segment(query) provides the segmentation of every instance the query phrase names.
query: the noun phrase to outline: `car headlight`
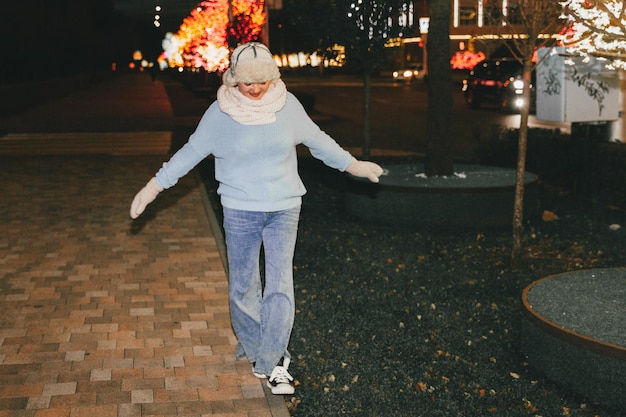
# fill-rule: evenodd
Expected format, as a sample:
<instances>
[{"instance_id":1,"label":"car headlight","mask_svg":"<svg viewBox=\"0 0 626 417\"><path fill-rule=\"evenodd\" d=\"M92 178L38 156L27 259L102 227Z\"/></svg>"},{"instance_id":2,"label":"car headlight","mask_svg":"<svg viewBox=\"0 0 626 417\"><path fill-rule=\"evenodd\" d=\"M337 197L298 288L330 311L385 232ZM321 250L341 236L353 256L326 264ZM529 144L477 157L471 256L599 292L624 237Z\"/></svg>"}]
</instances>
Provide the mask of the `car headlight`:
<instances>
[{"instance_id":1,"label":"car headlight","mask_svg":"<svg viewBox=\"0 0 626 417\"><path fill-rule=\"evenodd\" d=\"M519 79L517 79L513 81L513 85L514 89L518 90L522 90L524 87L524 81Z\"/></svg>"},{"instance_id":2,"label":"car headlight","mask_svg":"<svg viewBox=\"0 0 626 417\"><path fill-rule=\"evenodd\" d=\"M399 72L398 71L394 71L393 73L393 77L396 78L399 76Z\"/></svg>"},{"instance_id":3,"label":"car headlight","mask_svg":"<svg viewBox=\"0 0 626 417\"><path fill-rule=\"evenodd\" d=\"M403 76L406 78L410 78L412 75L412 71L410 70L406 70L403 72Z\"/></svg>"}]
</instances>

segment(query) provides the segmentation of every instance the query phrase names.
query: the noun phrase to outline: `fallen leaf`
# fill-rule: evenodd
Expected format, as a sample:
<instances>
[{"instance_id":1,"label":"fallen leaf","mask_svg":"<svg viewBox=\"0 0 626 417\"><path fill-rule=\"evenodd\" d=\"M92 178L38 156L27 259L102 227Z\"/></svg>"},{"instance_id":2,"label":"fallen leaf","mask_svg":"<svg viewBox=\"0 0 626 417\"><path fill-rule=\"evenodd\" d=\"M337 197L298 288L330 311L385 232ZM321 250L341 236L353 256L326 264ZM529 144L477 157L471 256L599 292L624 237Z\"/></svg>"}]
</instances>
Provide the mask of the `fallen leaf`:
<instances>
[{"instance_id":1,"label":"fallen leaf","mask_svg":"<svg viewBox=\"0 0 626 417\"><path fill-rule=\"evenodd\" d=\"M528 400L524 400L524 405L525 407L528 411L533 413L538 411L538 408L532 404L532 402Z\"/></svg>"},{"instance_id":2,"label":"fallen leaf","mask_svg":"<svg viewBox=\"0 0 626 417\"><path fill-rule=\"evenodd\" d=\"M426 391L427 387L426 383L418 382L415 387L415 391L417 391L421 392Z\"/></svg>"},{"instance_id":3,"label":"fallen leaf","mask_svg":"<svg viewBox=\"0 0 626 417\"><path fill-rule=\"evenodd\" d=\"M554 213L550 211L546 210L544 210L542 214L542 220L545 222L550 222L559 220L559 217Z\"/></svg>"},{"instance_id":4,"label":"fallen leaf","mask_svg":"<svg viewBox=\"0 0 626 417\"><path fill-rule=\"evenodd\" d=\"M293 397L288 401L286 401L286 405L291 415L294 415L297 408L301 401L295 397Z\"/></svg>"}]
</instances>

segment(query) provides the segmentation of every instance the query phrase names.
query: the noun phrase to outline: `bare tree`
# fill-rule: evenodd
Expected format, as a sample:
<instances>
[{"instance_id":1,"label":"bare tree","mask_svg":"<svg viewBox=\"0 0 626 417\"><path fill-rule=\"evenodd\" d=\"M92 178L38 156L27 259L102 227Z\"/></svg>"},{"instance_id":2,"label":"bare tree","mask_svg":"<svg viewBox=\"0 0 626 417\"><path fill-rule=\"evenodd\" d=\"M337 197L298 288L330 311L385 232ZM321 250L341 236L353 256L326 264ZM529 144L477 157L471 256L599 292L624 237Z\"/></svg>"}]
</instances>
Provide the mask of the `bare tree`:
<instances>
[{"instance_id":1,"label":"bare tree","mask_svg":"<svg viewBox=\"0 0 626 417\"><path fill-rule=\"evenodd\" d=\"M528 123L530 108L530 89L532 73L538 63L535 61L536 52L539 48L553 46L555 42L554 34L558 34L563 26L563 22L560 18L562 8L560 3L554 0L516 0L509 3L507 7L500 9L489 15L490 22L496 27L500 38L504 41L512 54L523 66L523 75L524 87L523 94L524 104L520 112L521 116L519 129L515 195L514 203L512 228L513 236L511 257L513 264L519 266L521 261L523 222L523 208L526 168L527 143L528 135Z\"/></svg>"}]
</instances>

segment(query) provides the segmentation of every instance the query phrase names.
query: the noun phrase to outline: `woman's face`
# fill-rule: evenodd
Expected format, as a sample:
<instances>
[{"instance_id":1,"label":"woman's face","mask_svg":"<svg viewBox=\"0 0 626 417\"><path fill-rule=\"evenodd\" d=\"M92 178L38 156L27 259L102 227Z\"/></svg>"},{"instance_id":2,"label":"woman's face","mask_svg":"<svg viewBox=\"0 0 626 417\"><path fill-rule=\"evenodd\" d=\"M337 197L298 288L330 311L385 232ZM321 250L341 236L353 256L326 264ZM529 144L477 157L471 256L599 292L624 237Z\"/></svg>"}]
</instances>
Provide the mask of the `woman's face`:
<instances>
[{"instance_id":1,"label":"woman's face","mask_svg":"<svg viewBox=\"0 0 626 417\"><path fill-rule=\"evenodd\" d=\"M238 83L237 86L240 92L245 96L253 100L260 100L268 90L272 81L267 81L262 83Z\"/></svg>"}]
</instances>

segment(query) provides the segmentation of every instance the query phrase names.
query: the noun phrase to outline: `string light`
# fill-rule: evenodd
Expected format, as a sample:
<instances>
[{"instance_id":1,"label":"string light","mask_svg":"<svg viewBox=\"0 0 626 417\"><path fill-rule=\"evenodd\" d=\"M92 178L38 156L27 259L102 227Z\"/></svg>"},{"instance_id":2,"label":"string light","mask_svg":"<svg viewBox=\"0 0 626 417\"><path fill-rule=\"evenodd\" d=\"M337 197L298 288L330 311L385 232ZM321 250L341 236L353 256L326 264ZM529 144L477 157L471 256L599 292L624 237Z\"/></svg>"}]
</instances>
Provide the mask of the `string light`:
<instances>
[{"instance_id":1,"label":"string light","mask_svg":"<svg viewBox=\"0 0 626 417\"><path fill-rule=\"evenodd\" d=\"M617 68L626 69L626 15L624 11L624 2L620 0L569 0L561 3L564 9L563 14L570 23L562 35L562 41L571 51L583 56L591 56L605 60L607 68Z\"/></svg>"}]
</instances>

